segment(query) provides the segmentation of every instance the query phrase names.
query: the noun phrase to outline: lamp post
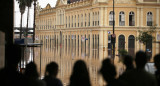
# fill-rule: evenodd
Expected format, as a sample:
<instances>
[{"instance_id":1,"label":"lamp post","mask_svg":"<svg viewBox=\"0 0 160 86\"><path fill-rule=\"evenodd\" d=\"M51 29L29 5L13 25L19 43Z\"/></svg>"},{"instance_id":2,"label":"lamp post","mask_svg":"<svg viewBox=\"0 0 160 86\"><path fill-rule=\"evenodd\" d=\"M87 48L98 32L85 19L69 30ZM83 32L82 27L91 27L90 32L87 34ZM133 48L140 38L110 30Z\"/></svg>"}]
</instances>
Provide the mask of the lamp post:
<instances>
[{"instance_id":1,"label":"lamp post","mask_svg":"<svg viewBox=\"0 0 160 86\"><path fill-rule=\"evenodd\" d=\"M114 28L115 30L115 23L114 16L115 18L114 6L114 0L113 1L113 35L111 36L115 35ZM113 53L112 51L113 55L113 61L114 63L115 53L115 38L114 41L112 43L113 49Z\"/></svg>"},{"instance_id":2,"label":"lamp post","mask_svg":"<svg viewBox=\"0 0 160 86\"><path fill-rule=\"evenodd\" d=\"M38 0L34 0L34 5L33 3L34 7L34 16L33 29L33 44L35 40L35 27L36 27L35 23L36 11L36 1Z\"/></svg>"},{"instance_id":3,"label":"lamp post","mask_svg":"<svg viewBox=\"0 0 160 86\"><path fill-rule=\"evenodd\" d=\"M33 3L34 7L34 16L33 29L33 44L35 41L35 27L36 27L35 23L36 11L36 1L38 0L34 0L34 5ZM34 56L35 58L34 51L34 46L33 49L33 62L34 60Z\"/></svg>"}]
</instances>

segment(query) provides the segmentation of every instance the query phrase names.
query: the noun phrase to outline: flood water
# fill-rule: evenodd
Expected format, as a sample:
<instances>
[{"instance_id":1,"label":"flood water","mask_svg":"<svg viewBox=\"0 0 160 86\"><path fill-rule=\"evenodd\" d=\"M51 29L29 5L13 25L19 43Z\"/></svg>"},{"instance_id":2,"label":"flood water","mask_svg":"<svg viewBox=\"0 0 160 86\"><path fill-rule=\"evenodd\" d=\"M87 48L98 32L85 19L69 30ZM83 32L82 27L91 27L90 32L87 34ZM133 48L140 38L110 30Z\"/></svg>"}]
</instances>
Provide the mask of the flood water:
<instances>
[{"instance_id":1,"label":"flood water","mask_svg":"<svg viewBox=\"0 0 160 86\"><path fill-rule=\"evenodd\" d=\"M69 82L70 76L72 72L73 66L75 62L76 61L80 59L85 61L87 65L88 70L90 75L90 79L92 84L92 86L103 86L104 82L101 75L98 72L101 66L101 61L103 61L99 59L100 49L98 46L96 46L92 49L81 46L79 47L73 44L67 45L56 44L48 43L49 44L44 44L40 47L34 48L35 55L34 60L36 62L38 69L38 71L43 79L45 71L45 69L46 65L51 62L54 61L59 65L59 70L58 77L62 82L64 85L65 86L69 84ZM120 69L118 67L118 70L123 70L122 68ZM27 59L30 60L31 60L31 58ZM29 56L32 57L32 55ZM83 43L82 44L83 46Z\"/></svg>"}]
</instances>

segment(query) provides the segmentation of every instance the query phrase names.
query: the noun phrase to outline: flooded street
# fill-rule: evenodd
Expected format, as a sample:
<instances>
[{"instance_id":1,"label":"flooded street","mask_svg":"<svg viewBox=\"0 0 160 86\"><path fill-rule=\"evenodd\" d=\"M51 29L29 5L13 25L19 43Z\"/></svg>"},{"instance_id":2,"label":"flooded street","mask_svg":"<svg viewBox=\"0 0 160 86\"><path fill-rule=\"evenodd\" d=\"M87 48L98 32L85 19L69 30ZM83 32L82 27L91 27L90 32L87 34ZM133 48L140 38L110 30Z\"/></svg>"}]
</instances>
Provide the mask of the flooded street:
<instances>
[{"instance_id":1,"label":"flooded street","mask_svg":"<svg viewBox=\"0 0 160 86\"><path fill-rule=\"evenodd\" d=\"M40 71L40 48L36 48L35 51L35 61L38 67L38 71L40 72L41 71L41 76L43 77L45 72L45 69L46 65L52 61L53 61L57 62L59 66L59 70L58 77L59 78L61 79L64 85L69 83L69 79L72 72L72 69L75 62L76 61L80 59L84 60L86 63L90 74L90 78L93 86L100 86L100 83L102 83L100 76L102 75L98 74L99 68L101 65L101 63L99 59L98 58L98 49L92 49L93 55L94 58L90 58L89 54L84 52L88 52L89 50L87 49L86 51L85 49L83 50L80 46L79 48L74 46L67 46L63 45L57 46L59 45L54 46L49 44L43 44L41 48L42 52L41 53L41 69Z\"/></svg>"},{"instance_id":2,"label":"flooded street","mask_svg":"<svg viewBox=\"0 0 160 86\"><path fill-rule=\"evenodd\" d=\"M52 45L52 42L44 43L41 48L41 54L40 53L40 48L35 48L35 57L34 59L38 67L38 70L41 75L42 79L43 78L45 73L45 69L46 65L52 61L58 62L59 68L58 78L62 80L62 82L64 85L68 85L69 83L70 76L72 72L73 67L75 62L76 61L80 59L84 60L86 62L90 76L90 81L91 79L92 86L102 86L102 85L104 82L101 76L98 72L100 67L101 67L101 61L103 61L99 59L100 50L101 49L97 47L99 46L94 46L94 48L93 49L89 49L90 47L87 48L85 44L85 48L81 46L80 47L76 46L76 45L72 40L72 43L67 45L68 44L64 44L62 45L57 43L55 44L53 43ZM82 45L84 44L86 43L82 43ZM40 56L40 54L41 55L41 59Z\"/></svg>"}]
</instances>

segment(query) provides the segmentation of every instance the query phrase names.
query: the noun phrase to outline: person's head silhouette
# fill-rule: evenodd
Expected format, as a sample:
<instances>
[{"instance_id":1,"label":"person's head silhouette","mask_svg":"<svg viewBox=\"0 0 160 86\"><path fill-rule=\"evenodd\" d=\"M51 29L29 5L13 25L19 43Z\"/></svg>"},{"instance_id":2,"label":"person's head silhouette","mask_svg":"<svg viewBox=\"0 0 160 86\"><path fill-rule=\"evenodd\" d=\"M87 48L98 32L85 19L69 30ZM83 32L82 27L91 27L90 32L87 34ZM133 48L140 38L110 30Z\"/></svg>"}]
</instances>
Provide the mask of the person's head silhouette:
<instances>
[{"instance_id":1,"label":"person's head silhouette","mask_svg":"<svg viewBox=\"0 0 160 86\"><path fill-rule=\"evenodd\" d=\"M73 73L76 74L87 74L88 76L88 72L87 67L84 61L80 60L76 61L78 62L75 62L73 69Z\"/></svg>"},{"instance_id":2,"label":"person's head silhouette","mask_svg":"<svg viewBox=\"0 0 160 86\"><path fill-rule=\"evenodd\" d=\"M25 72L24 71L25 76L29 77L30 78L37 79L39 76L37 69L37 67L35 63L34 62L30 62L30 63L26 65Z\"/></svg>"},{"instance_id":3,"label":"person's head silhouette","mask_svg":"<svg viewBox=\"0 0 160 86\"><path fill-rule=\"evenodd\" d=\"M89 73L86 65L84 61L83 60L79 60L75 62L73 69L72 74L70 78L70 86L90 86L91 85L90 82Z\"/></svg>"},{"instance_id":4,"label":"person's head silhouette","mask_svg":"<svg viewBox=\"0 0 160 86\"><path fill-rule=\"evenodd\" d=\"M136 54L135 63L136 61L136 68L139 69L143 69L144 68L146 63L147 63L148 59L148 58L145 52L141 51L138 51Z\"/></svg>"},{"instance_id":5,"label":"person's head silhouette","mask_svg":"<svg viewBox=\"0 0 160 86\"><path fill-rule=\"evenodd\" d=\"M113 80L115 79L116 75L116 70L114 65L112 64L110 59L105 59L104 61L103 59L102 66L99 72L100 72L105 80L106 81L109 83Z\"/></svg>"},{"instance_id":6,"label":"person's head silhouette","mask_svg":"<svg viewBox=\"0 0 160 86\"><path fill-rule=\"evenodd\" d=\"M159 71L160 69L160 54L159 54L155 56L154 59L155 66Z\"/></svg>"},{"instance_id":7,"label":"person's head silhouette","mask_svg":"<svg viewBox=\"0 0 160 86\"><path fill-rule=\"evenodd\" d=\"M134 68L133 64L133 60L132 56L128 55L125 55L123 60L124 66L125 64L127 71L129 69L133 69Z\"/></svg>"},{"instance_id":8,"label":"person's head silhouette","mask_svg":"<svg viewBox=\"0 0 160 86\"><path fill-rule=\"evenodd\" d=\"M46 71L48 74L48 76L56 77L58 73L58 64L56 62L52 62L46 66Z\"/></svg>"}]
</instances>

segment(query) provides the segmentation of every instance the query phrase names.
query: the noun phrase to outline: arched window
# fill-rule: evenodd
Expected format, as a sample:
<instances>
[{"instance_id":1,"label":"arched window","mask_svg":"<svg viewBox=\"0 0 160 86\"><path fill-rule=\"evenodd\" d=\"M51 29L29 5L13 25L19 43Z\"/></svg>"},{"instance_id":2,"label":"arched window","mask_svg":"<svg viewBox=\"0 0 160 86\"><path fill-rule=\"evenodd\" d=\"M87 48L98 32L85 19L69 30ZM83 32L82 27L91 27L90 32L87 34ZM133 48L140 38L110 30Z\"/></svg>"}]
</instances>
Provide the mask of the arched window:
<instances>
[{"instance_id":1,"label":"arched window","mask_svg":"<svg viewBox=\"0 0 160 86\"><path fill-rule=\"evenodd\" d=\"M128 39L128 51L129 55L134 56L135 52L135 37L132 35L130 35Z\"/></svg>"},{"instance_id":2,"label":"arched window","mask_svg":"<svg viewBox=\"0 0 160 86\"><path fill-rule=\"evenodd\" d=\"M85 13L85 26L86 28L87 17Z\"/></svg>"},{"instance_id":3,"label":"arched window","mask_svg":"<svg viewBox=\"0 0 160 86\"><path fill-rule=\"evenodd\" d=\"M99 11L98 13L98 27L99 25Z\"/></svg>"},{"instance_id":4,"label":"arched window","mask_svg":"<svg viewBox=\"0 0 160 86\"><path fill-rule=\"evenodd\" d=\"M147 15L147 26L152 26L152 22L153 24L152 20L152 16L153 16L152 12L148 12Z\"/></svg>"},{"instance_id":5,"label":"arched window","mask_svg":"<svg viewBox=\"0 0 160 86\"><path fill-rule=\"evenodd\" d=\"M67 15L66 17L66 29L67 27Z\"/></svg>"},{"instance_id":6,"label":"arched window","mask_svg":"<svg viewBox=\"0 0 160 86\"><path fill-rule=\"evenodd\" d=\"M78 28L79 26L79 14L78 16Z\"/></svg>"},{"instance_id":7,"label":"arched window","mask_svg":"<svg viewBox=\"0 0 160 86\"><path fill-rule=\"evenodd\" d=\"M94 25L94 11L93 13L93 27Z\"/></svg>"},{"instance_id":8,"label":"arched window","mask_svg":"<svg viewBox=\"0 0 160 86\"><path fill-rule=\"evenodd\" d=\"M124 49L125 49L125 36L124 35L120 35L118 39L118 48L119 50Z\"/></svg>"},{"instance_id":9,"label":"arched window","mask_svg":"<svg viewBox=\"0 0 160 86\"><path fill-rule=\"evenodd\" d=\"M95 14L95 26L97 26L97 11Z\"/></svg>"},{"instance_id":10,"label":"arched window","mask_svg":"<svg viewBox=\"0 0 160 86\"><path fill-rule=\"evenodd\" d=\"M76 14L75 16L75 28L76 26Z\"/></svg>"},{"instance_id":11,"label":"arched window","mask_svg":"<svg viewBox=\"0 0 160 86\"><path fill-rule=\"evenodd\" d=\"M89 14L88 25L89 27L90 25L90 12Z\"/></svg>"},{"instance_id":12,"label":"arched window","mask_svg":"<svg viewBox=\"0 0 160 86\"><path fill-rule=\"evenodd\" d=\"M70 26L70 15L69 17L69 28Z\"/></svg>"},{"instance_id":13,"label":"arched window","mask_svg":"<svg viewBox=\"0 0 160 86\"><path fill-rule=\"evenodd\" d=\"M73 26L73 15L72 17L72 28Z\"/></svg>"},{"instance_id":14,"label":"arched window","mask_svg":"<svg viewBox=\"0 0 160 86\"><path fill-rule=\"evenodd\" d=\"M81 14L81 27L83 27L83 14Z\"/></svg>"},{"instance_id":15,"label":"arched window","mask_svg":"<svg viewBox=\"0 0 160 86\"><path fill-rule=\"evenodd\" d=\"M119 14L119 26L125 26L125 14L122 10Z\"/></svg>"},{"instance_id":16,"label":"arched window","mask_svg":"<svg viewBox=\"0 0 160 86\"><path fill-rule=\"evenodd\" d=\"M129 26L135 26L135 16L134 12L130 12L129 15Z\"/></svg>"},{"instance_id":17,"label":"arched window","mask_svg":"<svg viewBox=\"0 0 160 86\"><path fill-rule=\"evenodd\" d=\"M152 56L152 39L151 35L148 39L148 42L146 44L146 52L150 59Z\"/></svg>"},{"instance_id":18,"label":"arched window","mask_svg":"<svg viewBox=\"0 0 160 86\"><path fill-rule=\"evenodd\" d=\"M113 24L113 13L115 16L115 12L114 14L112 10L109 14L109 25L112 26ZM115 19L114 18L114 20L115 20Z\"/></svg>"}]
</instances>

